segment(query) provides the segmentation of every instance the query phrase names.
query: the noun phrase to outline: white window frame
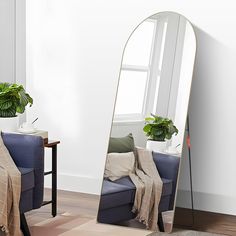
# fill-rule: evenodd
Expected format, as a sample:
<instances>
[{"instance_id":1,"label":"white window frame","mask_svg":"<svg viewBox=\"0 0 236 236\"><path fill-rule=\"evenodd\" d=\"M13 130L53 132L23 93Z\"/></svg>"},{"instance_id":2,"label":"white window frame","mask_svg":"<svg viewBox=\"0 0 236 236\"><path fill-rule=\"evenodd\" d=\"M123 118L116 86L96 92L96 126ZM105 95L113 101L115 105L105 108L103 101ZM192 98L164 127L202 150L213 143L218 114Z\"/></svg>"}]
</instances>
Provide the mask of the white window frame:
<instances>
[{"instance_id":1,"label":"white window frame","mask_svg":"<svg viewBox=\"0 0 236 236\"><path fill-rule=\"evenodd\" d=\"M147 99L145 114L145 116L150 115L150 112L155 113L156 113L156 108L158 96L160 78L161 78L162 69L162 65L164 56L164 50L166 39L167 30L168 24L168 17L162 17L161 19L159 18L160 19L153 18L154 21L156 21L155 42L153 46L152 59L151 64L153 68L152 68L150 76L149 85L149 89L147 93L148 94Z\"/></svg>"},{"instance_id":2,"label":"white window frame","mask_svg":"<svg viewBox=\"0 0 236 236\"><path fill-rule=\"evenodd\" d=\"M155 18L149 18L147 21L154 23L153 35L151 48L149 62L148 66L132 65L122 64L121 68L121 72L124 71L138 71L147 72L147 78L145 87L143 104L141 113L131 114L124 114L120 115L114 114L114 123L129 123L143 122L146 116L150 115L150 112L156 113L156 100L158 97L159 82L161 75L162 63L164 55L164 49L165 43L168 24L168 17L161 18L161 20L154 17Z\"/></svg>"},{"instance_id":3,"label":"white window frame","mask_svg":"<svg viewBox=\"0 0 236 236\"><path fill-rule=\"evenodd\" d=\"M134 65L132 65L122 64L121 69L121 74L123 70L124 71L147 72L147 77L145 86L143 103L142 108L142 112L140 113L128 114L124 114L120 115L114 114L114 122L138 122L143 121L146 114L147 108L148 92L150 89L151 84L150 81L150 77L152 64L152 60L155 42L156 37L157 21L153 19L148 19L147 21L154 23L153 35L152 39L152 43L150 53L149 62L148 66Z\"/></svg>"}]
</instances>

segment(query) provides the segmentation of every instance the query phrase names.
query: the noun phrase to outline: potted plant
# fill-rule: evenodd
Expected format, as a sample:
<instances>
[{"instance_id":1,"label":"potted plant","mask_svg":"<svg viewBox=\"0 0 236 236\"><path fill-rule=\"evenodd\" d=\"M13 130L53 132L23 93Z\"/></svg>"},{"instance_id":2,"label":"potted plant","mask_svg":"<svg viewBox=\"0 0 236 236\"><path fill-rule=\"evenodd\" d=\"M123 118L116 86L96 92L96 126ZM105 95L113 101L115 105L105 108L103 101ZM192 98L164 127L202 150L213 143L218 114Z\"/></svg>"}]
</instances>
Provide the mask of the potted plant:
<instances>
[{"instance_id":1,"label":"potted plant","mask_svg":"<svg viewBox=\"0 0 236 236\"><path fill-rule=\"evenodd\" d=\"M165 151L162 149L166 149L166 141L171 139L174 134L176 135L178 134L178 130L171 119L165 118L152 114L151 113L151 117L146 117L145 120L145 125L143 129L143 130L145 134L148 138L147 143L147 148L152 150L155 151Z\"/></svg>"},{"instance_id":2,"label":"potted plant","mask_svg":"<svg viewBox=\"0 0 236 236\"><path fill-rule=\"evenodd\" d=\"M7 131L14 131L17 129L18 125L18 114L23 114L27 105L29 104L31 107L33 103L33 99L30 96L30 95L26 93L24 88L22 85L6 83L0 83L0 130Z\"/></svg>"}]
</instances>

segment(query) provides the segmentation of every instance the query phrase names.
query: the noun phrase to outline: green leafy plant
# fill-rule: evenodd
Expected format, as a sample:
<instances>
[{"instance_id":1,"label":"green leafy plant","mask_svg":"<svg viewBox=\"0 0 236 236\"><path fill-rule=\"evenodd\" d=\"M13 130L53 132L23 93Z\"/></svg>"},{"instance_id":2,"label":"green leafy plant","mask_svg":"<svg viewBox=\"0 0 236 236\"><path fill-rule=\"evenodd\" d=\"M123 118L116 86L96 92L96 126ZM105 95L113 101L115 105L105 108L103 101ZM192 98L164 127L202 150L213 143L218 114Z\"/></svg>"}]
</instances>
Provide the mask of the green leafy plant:
<instances>
[{"instance_id":1,"label":"green leafy plant","mask_svg":"<svg viewBox=\"0 0 236 236\"><path fill-rule=\"evenodd\" d=\"M0 117L13 117L17 116L17 113L21 113L20 114L24 113L25 109L25 108L29 103L30 107L33 103L33 99L30 96L30 95L26 93L24 87L21 85L5 83L0 83Z\"/></svg>"},{"instance_id":2,"label":"green leafy plant","mask_svg":"<svg viewBox=\"0 0 236 236\"><path fill-rule=\"evenodd\" d=\"M177 135L178 134L178 130L171 119L165 118L152 114L151 113L151 117L149 117L145 118L145 125L143 129L144 133L145 133L149 140L158 141L164 141L169 140L172 138L173 134Z\"/></svg>"}]
</instances>

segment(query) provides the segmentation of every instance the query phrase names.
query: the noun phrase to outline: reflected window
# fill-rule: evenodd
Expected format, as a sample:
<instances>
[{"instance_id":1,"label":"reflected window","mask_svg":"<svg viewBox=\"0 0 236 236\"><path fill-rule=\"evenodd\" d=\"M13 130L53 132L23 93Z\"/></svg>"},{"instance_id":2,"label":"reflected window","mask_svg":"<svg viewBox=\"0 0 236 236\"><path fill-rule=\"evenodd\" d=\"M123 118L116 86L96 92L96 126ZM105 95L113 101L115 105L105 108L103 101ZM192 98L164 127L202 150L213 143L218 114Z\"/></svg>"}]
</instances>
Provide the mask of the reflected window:
<instances>
[{"instance_id":1,"label":"reflected window","mask_svg":"<svg viewBox=\"0 0 236 236\"><path fill-rule=\"evenodd\" d=\"M160 79L161 67L164 47L167 22L158 22L158 28L156 19L148 19L141 24L134 32L131 36L126 46L123 58L119 83L115 112L115 121L130 121L143 120L148 110L153 110L154 103L149 101L155 101L154 96L157 97L159 80ZM148 96L148 94L152 94L152 96ZM155 49L159 48L159 50Z\"/></svg>"},{"instance_id":2,"label":"reflected window","mask_svg":"<svg viewBox=\"0 0 236 236\"><path fill-rule=\"evenodd\" d=\"M147 71L131 71L125 70L121 72L119 87L119 92L117 97L116 110L116 114L121 114L125 115L130 114L141 114L142 112L143 107L143 103L145 96L145 89L147 78ZM127 89L127 88L131 88L132 89Z\"/></svg>"},{"instance_id":3,"label":"reflected window","mask_svg":"<svg viewBox=\"0 0 236 236\"><path fill-rule=\"evenodd\" d=\"M155 25L155 21L145 21L137 28L130 38L125 50L123 57L123 65L136 66L141 68L144 67L148 67L150 63L150 59L153 41Z\"/></svg>"}]
</instances>

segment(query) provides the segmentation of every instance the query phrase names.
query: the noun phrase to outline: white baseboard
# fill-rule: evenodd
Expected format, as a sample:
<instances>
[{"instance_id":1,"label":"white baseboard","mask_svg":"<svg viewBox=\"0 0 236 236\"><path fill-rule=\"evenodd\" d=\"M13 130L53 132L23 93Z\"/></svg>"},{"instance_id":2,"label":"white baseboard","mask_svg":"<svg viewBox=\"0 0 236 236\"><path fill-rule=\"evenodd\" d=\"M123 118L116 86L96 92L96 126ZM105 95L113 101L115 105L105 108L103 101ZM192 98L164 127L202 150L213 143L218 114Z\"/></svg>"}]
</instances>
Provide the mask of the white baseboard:
<instances>
[{"instance_id":1,"label":"white baseboard","mask_svg":"<svg viewBox=\"0 0 236 236\"><path fill-rule=\"evenodd\" d=\"M101 180L87 176L75 175L66 174L62 173L63 174L58 174L58 189L63 190L76 192L85 193L91 194L100 195L101 190L102 180ZM45 178L45 187L51 187L51 182L50 178Z\"/></svg>"},{"instance_id":2,"label":"white baseboard","mask_svg":"<svg viewBox=\"0 0 236 236\"><path fill-rule=\"evenodd\" d=\"M223 214L236 215L236 206L235 201L236 203L236 198L234 197L227 196L223 195L219 195L207 193L198 192L194 192L193 194L194 198L194 209L197 210L207 211L212 212L219 213ZM180 190L178 190L177 199L177 207L190 208L191 208L191 198L190 191Z\"/></svg>"}]
</instances>

